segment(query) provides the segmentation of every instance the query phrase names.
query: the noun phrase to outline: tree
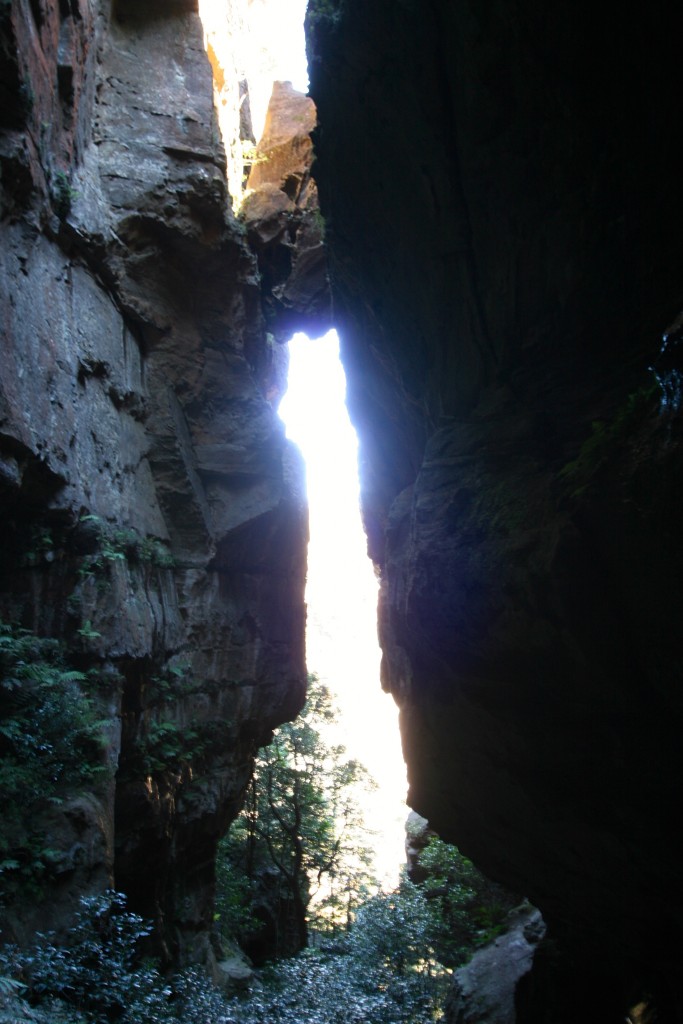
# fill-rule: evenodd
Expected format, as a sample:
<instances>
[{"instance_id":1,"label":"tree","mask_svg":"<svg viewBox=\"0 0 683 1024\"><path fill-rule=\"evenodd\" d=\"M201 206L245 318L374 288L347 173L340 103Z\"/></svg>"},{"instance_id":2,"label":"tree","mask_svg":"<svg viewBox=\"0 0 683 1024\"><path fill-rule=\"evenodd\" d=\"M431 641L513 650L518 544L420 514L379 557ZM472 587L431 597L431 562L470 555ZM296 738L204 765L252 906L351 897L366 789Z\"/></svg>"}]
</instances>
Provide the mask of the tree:
<instances>
[{"instance_id":1,"label":"tree","mask_svg":"<svg viewBox=\"0 0 683 1024\"><path fill-rule=\"evenodd\" d=\"M289 903L295 933L292 942L281 942L279 952L293 952L308 945L310 916L314 904L318 929L338 927L342 915L349 922L356 904L368 891L370 854L364 843L365 831L356 798L358 787L373 785L367 772L357 760L347 758L344 746L329 744L322 733L337 719L329 690L312 674L306 703L299 719L276 730L271 743L259 755L242 814L221 847L217 877L235 884L235 869L252 882L267 875L275 879L279 904Z\"/></svg>"},{"instance_id":2,"label":"tree","mask_svg":"<svg viewBox=\"0 0 683 1024\"><path fill-rule=\"evenodd\" d=\"M422 878L421 887L430 908L432 919L431 932L439 960L450 967L456 967L468 961L478 947L489 941L504 928L504 923L508 912L520 903L520 897L488 879L454 846L432 835L417 859Z\"/></svg>"}]
</instances>

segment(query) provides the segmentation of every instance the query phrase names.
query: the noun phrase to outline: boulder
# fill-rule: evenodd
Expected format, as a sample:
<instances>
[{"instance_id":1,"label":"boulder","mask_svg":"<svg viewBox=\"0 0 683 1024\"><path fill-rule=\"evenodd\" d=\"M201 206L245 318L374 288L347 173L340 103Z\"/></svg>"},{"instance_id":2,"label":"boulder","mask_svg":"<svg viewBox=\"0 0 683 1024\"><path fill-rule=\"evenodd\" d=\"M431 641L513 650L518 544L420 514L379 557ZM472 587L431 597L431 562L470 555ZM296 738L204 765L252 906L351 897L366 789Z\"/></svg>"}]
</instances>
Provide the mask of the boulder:
<instances>
[{"instance_id":1,"label":"boulder","mask_svg":"<svg viewBox=\"0 0 683 1024\"><path fill-rule=\"evenodd\" d=\"M541 915L535 908L523 907L511 913L506 930L493 941L478 951L467 964L456 971L443 1016L447 1024L516 1024L517 1018L515 998L519 980L532 969L535 951L546 931Z\"/></svg>"}]
</instances>

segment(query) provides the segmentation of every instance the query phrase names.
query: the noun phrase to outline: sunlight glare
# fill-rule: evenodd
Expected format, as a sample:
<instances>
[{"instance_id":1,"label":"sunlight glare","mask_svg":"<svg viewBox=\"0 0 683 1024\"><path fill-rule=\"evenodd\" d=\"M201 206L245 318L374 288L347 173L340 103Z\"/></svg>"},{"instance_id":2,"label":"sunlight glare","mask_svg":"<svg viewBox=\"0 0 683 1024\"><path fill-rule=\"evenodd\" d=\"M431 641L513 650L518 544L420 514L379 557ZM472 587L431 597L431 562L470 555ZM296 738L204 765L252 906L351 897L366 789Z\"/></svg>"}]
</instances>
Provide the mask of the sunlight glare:
<instances>
[{"instance_id":1,"label":"sunlight glare","mask_svg":"<svg viewBox=\"0 0 683 1024\"><path fill-rule=\"evenodd\" d=\"M288 390L279 408L289 438L299 446L306 461L311 532L306 596L308 607L307 644L308 665L331 689L341 710L340 735L334 742L343 742L350 754L364 764L378 783L378 792L364 795L363 804L369 826L376 831L376 869L384 885L396 885L399 865L405 861L406 777L399 736L397 707L381 690L379 680L380 653L376 633L377 580L366 552L366 543L360 516L356 437L345 406L345 380L336 332L330 331L324 338L312 340L298 333L289 344L290 362Z\"/></svg>"},{"instance_id":2,"label":"sunlight glare","mask_svg":"<svg viewBox=\"0 0 683 1024\"><path fill-rule=\"evenodd\" d=\"M206 36L224 68L236 67L239 77L245 77L249 84L249 98L253 130L257 142L261 136L274 81L289 80L296 90L306 93L308 89L308 73L305 50L304 22L307 0L239 0L230 4L225 0L199 0L198 8ZM231 126L226 121L221 127L224 138L229 143Z\"/></svg>"}]
</instances>

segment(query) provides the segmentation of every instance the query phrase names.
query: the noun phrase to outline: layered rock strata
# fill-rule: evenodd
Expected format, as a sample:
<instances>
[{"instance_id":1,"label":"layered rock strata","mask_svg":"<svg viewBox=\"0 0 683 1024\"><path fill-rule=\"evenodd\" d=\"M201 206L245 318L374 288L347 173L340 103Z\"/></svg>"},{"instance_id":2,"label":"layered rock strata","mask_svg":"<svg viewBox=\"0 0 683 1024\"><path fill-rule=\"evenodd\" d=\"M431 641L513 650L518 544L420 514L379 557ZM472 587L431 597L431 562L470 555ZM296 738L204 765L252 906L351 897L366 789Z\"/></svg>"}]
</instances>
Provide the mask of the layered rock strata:
<instances>
[{"instance_id":1,"label":"layered rock strata","mask_svg":"<svg viewBox=\"0 0 683 1024\"><path fill-rule=\"evenodd\" d=\"M312 95L318 111L315 173L326 223L334 308L348 380L348 404L359 433L362 498L369 550L383 577L379 613L384 685L399 702L412 805L486 873L539 905L565 964L549 1020L577 1019L589 1003L594 1019L617 1019L645 992L674 1020L683 901L675 835L682 769L679 649L683 555L679 515L681 497L680 354L670 340L657 383L649 368L658 358L662 335L681 309L681 213L672 128L682 115L674 48L678 29L668 5L656 3L633 22L612 9L561 3L554 5L347 0L309 5L308 24Z\"/></svg>"},{"instance_id":2,"label":"layered rock strata","mask_svg":"<svg viewBox=\"0 0 683 1024\"><path fill-rule=\"evenodd\" d=\"M257 264L231 211L202 30L193 0L66 0L0 4L0 148L2 364L0 368L0 482L5 533L0 581L1 617L64 642L72 665L99 669L114 779L78 805L68 801L47 837L56 854L38 900L4 905L5 937L25 938L35 926L59 925L80 894L112 884L128 893L131 907L155 921L160 948L171 958L186 960L208 957L215 844L239 805L255 750L275 726L298 711L305 691L303 590L307 525L302 466L265 394L272 378L273 347L265 332ZM79 858L68 858L77 831Z\"/></svg>"}]
</instances>

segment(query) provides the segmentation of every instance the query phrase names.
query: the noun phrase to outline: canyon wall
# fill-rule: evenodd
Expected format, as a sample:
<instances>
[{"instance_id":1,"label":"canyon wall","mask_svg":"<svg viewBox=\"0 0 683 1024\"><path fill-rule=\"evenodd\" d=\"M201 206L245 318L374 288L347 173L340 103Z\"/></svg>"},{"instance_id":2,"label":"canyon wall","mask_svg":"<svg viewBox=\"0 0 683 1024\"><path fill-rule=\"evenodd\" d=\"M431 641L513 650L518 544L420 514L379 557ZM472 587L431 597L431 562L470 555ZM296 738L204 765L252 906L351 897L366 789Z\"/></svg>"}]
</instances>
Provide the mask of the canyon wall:
<instances>
[{"instance_id":1,"label":"canyon wall","mask_svg":"<svg viewBox=\"0 0 683 1024\"><path fill-rule=\"evenodd\" d=\"M308 15L312 92L319 113L315 165L352 415L360 433L363 508L370 554L382 573L380 624L384 684L399 701L412 805L491 876L527 896L543 910L549 932L517 1008L524 1021L621 1020L628 1005L649 999L665 1019L680 1019L681 881L675 837L681 782L680 621L682 571L680 421L681 204L676 144L681 112L676 20L668 5L656 1L631 21L614 5L384 0L313 0ZM274 340L296 325L292 308L314 321L328 317L320 260L321 225L305 178L262 183L245 227L233 217L213 105L211 75L194 0L0 0L0 495L5 533L0 563L0 613L4 622L56 640L102 720L99 782L42 805L23 847L0 835L3 939L60 924L80 896L114 883L155 925L167 958L209 959L214 845L239 804L256 746L302 703L306 518L300 465L273 412L283 373ZM1 701L15 704L20 685L10 677ZM3 735L0 750L9 764L17 741Z\"/></svg>"},{"instance_id":2,"label":"canyon wall","mask_svg":"<svg viewBox=\"0 0 683 1024\"><path fill-rule=\"evenodd\" d=\"M683 901L676 837L681 779L680 625L683 570L680 395L681 213L675 140L682 108L675 47L681 25L669 4L655 2L631 21L617 5L443 0L312 0L307 18L311 90L318 112L315 171L324 215L335 318L341 337L351 415L359 432L362 500L370 554L382 573L379 619L384 685L399 703L412 806L490 875L539 905L548 923L548 939L525 995L524 1020L620 1019L645 994L665 1019L681 1019L677 983Z\"/></svg>"},{"instance_id":3,"label":"canyon wall","mask_svg":"<svg viewBox=\"0 0 683 1024\"><path fill-rule=\"evenodd\" d=\"M38 808L24 844L2 835L2 939L26 939L35 927L60 926L81 895L112 885L128 894L130 907L156 922L159 950L173 960L209 959L215 844L238 808L257 745L302 705L305 685L303 600L307 522L302 465L272 407L282 388L282 363L265 328L257 262L233 213L213 103L213 85L196 4L186 0L14 0L0 4L0 487L4 532L0 577L0 618L60 643L67 668L83 677L102 719L102 779ZM3 739L2 753L12 765L17 743ZM7 683L2 707L15 700Z\"/></svg>"}]
</instances>

